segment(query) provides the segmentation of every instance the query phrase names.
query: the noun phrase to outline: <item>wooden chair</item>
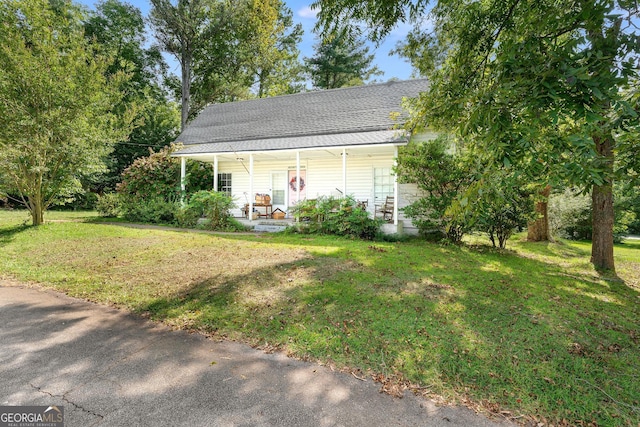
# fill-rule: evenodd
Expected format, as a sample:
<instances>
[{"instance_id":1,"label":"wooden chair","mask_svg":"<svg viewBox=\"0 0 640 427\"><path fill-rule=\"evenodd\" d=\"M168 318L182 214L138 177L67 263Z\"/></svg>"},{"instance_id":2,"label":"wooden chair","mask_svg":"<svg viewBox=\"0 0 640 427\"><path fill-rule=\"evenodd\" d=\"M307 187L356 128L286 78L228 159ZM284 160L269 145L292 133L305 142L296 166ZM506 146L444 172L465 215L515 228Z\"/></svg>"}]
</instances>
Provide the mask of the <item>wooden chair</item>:
<instances>
[{"instance_id":1,"label":"wooden chair","mask_svg":"<svg viewBox=\"0 0 640 427\"><path fill-rule=\"evenodd\" d=\"M393 220L394 208L394 196L387 196L385 202L381 205L376 205L375 216L380 213L384 220L389 221Z\"/></svg>"},{"instance_id":2,"label":"wooden chair","mask_svg":"<svg viewBox=\"0 0 640 427\"><path fill-rule=\"evenodd\" d=\"M366 211L368 208L368 199L360 201L359 202L358 200L356 206L364 211Z\"/></svg>"}]
</instances>

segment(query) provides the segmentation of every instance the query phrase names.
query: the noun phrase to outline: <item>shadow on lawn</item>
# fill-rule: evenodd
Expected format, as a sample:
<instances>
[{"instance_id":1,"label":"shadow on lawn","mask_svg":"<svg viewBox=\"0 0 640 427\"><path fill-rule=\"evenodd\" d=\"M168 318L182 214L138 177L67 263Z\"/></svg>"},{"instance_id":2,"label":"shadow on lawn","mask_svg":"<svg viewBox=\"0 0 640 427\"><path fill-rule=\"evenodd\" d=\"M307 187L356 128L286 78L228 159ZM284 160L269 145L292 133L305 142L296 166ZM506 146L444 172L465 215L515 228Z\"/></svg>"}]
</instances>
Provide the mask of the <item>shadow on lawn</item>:
<instances>
[{"instance_id":1,"label":"shadow on lawn","mask_svg":"<svg viewBox=\"0 0 640 427\"><path fill-rule=\"evenodd\" d=\"M257 346L280 347L299 357L323 360L426 386L430 392L451 397L469 397L489 411L507 410L577 423L594 421L599 425L612 425L612 419L634 422L634 412L622 403L639 400L633 367L638 365L640 350L638 293L618 282L606 282L568 274L561 266L504 252L422 244L419 251L408 251L404 244L359 245L336 239L329 254L258 269L233 277L213 276L194 284L175 297L158 299L137 309L184 328L197 329L216 336L246 340ZM526 249L544 255L584 256L584 251L564 244L554 248L536 243ZM603 390L617 399L607 398Z\"/></svg>"},{"instance_id":2,"label":"shadow on lawn","mask_svg":"<svg viewBox=\"0 0 640 427\"><path fill-rule=\"evenodd\" d=\"M29 225L24 224L5 228L0 228L0 246L4 246L10 243L14 240L17 235L33 227Z\"/></svg>"}]
</instances>

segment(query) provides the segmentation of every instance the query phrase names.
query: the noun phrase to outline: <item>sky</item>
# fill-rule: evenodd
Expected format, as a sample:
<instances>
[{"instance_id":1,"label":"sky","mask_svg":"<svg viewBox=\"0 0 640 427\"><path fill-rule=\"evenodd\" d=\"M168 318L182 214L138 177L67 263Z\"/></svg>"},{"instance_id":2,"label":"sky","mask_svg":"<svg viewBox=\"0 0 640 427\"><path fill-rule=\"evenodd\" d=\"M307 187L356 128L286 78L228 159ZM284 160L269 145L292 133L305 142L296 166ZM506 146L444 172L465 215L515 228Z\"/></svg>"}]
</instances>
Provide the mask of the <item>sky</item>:
<instances>
[{"instance_id":1,"label":"sky","mask_svg":"<svg viewBox=\"0 0 640 427\"><path fill-rule=\"evenodd\" d=\"M369 42L370 52L375 55L374 64L385 74L375 77L375 81L386 81L392 78L397 78L403 80L411 78L411 67L404 59L397 56L389 56L389 52L394 48L397 42L404 39L408 31L408 27L400 26L391 32L385 41L377 47ZM316 36L312 31L317 21L316 12L309 7L313 0L284 0L288 7L292 10L294 22L302 24L304 32L303 40L299 46L301 53L301 58L313 56L313 46L316 42ZM123 0L139 9L144 16L148 16L150 5L150 0ZM173 72L179 75L180 71L178 64L173 58L167 57L167 61L170 65ZM79 2L93 9L98 0L79 0Z\"/></svg>"}]
</instances>

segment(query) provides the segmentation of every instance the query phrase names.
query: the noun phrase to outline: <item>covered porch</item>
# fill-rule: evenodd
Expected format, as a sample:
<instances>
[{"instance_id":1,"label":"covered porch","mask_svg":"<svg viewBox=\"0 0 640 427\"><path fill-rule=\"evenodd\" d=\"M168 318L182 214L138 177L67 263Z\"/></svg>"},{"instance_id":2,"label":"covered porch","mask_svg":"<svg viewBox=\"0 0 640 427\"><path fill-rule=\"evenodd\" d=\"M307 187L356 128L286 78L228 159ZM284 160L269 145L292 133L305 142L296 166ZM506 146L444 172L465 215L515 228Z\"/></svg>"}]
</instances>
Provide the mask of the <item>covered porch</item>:
<instances>
[{"instance_id":1,"label":"covered porch","mask_svg":"<svg viewBox=\"0 0 640 427\"><path fill-rule=\"evenodd\" d=\"M209 163L213 169L213 189L223 191L233 197L238 207L231 212L234 216L251 227L287 226L294 221L289 208L304 200L328 196L339 198L349 195L363 204L371 217L383 215L376 210L389 199L397 202L400 197L398 184L393 169L399 146L406 143L402 138L391 143L381 144L349 145L336 147L285 149L254 151L201 152L189 153L188 147L177 154L181 159L181 181L184 189L187 158ZM385 231L392 233L402 232L402 224L397 203L393 203L386 217ZM274 220L273 212L281 212L280 217Z\"/></svg>"}]
</instances>

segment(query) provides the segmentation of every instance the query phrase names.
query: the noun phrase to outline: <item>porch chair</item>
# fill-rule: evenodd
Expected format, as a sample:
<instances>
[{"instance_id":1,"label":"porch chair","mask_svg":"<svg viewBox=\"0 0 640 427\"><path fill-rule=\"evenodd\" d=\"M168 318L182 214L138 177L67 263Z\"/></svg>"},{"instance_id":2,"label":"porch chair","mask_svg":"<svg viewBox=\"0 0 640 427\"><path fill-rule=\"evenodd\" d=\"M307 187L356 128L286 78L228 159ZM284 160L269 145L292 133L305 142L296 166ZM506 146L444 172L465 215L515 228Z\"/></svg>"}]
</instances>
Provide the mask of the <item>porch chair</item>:
<instances>
[{"instance_id":1,"label":"porch chair","mask_svg":"<svg viewBox=\"0 0 640 427\"><path fill-rule=\"evenodd\" d=\"M381 214L383 219L387 221L392 221L394 212L394 196L387 196L385 202L381 205L376 205L375 214L374 214L377 218L377 214Z\"/></svg>"}]
</instances>

